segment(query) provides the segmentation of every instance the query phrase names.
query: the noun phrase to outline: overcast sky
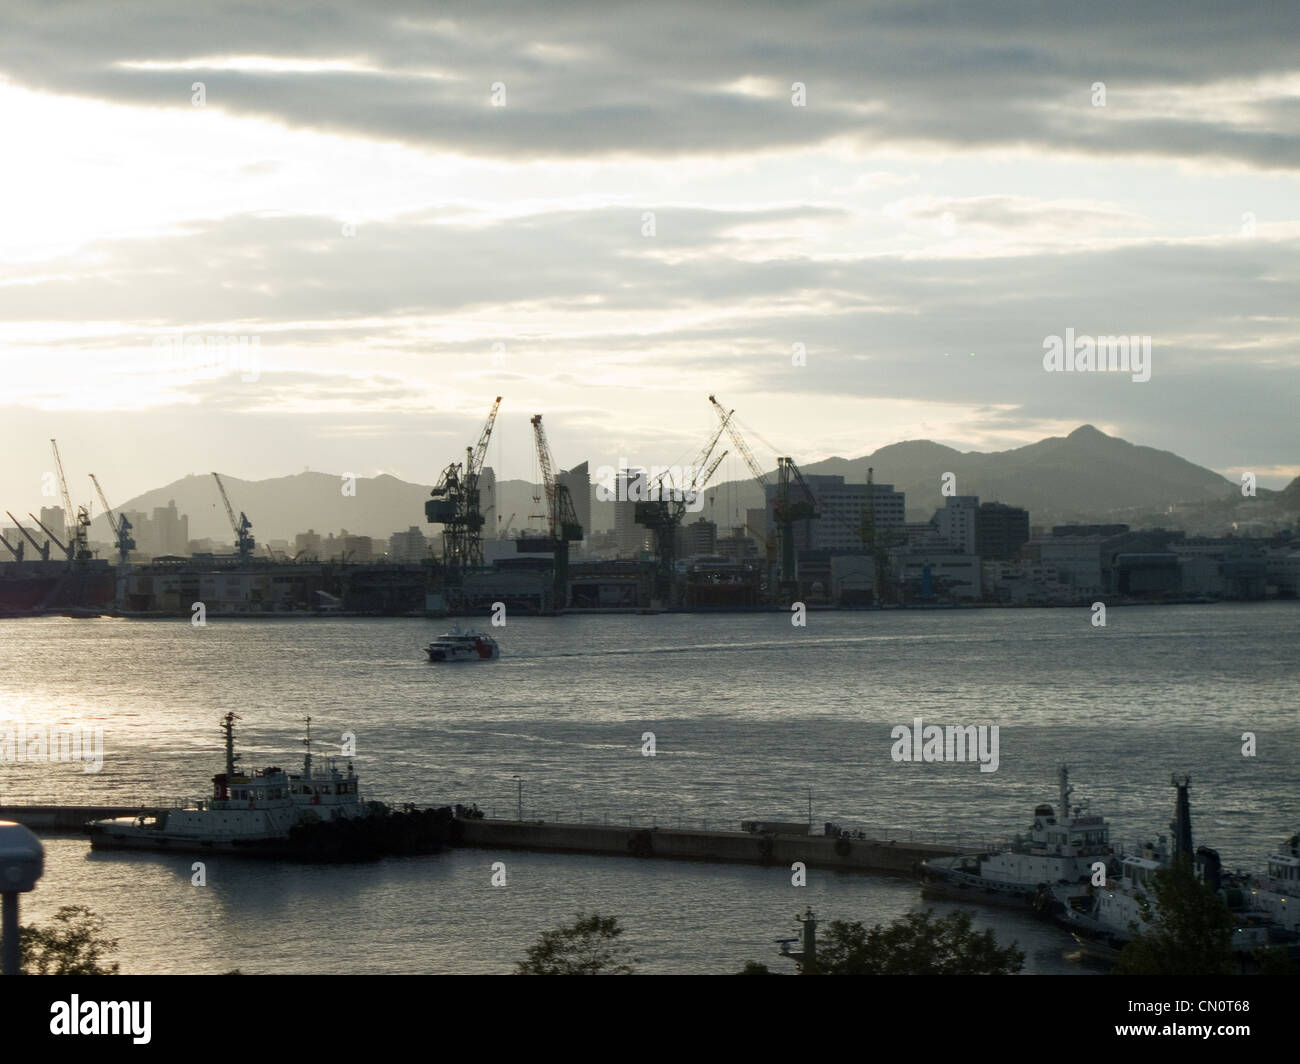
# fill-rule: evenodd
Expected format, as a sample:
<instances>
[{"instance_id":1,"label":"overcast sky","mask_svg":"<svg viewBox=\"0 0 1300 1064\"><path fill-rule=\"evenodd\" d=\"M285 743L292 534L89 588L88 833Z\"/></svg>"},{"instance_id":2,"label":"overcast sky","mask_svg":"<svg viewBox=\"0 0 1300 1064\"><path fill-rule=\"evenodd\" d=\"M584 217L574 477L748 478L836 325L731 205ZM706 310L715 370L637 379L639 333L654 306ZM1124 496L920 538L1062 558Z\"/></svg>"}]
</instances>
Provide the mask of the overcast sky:
<instances>
[{"instance_id":1,"label":"overcast sky","mask_svg":"<svg viewBox=\"0 0 1300 1064\"><path fill-rule=\"evenodd\" d=\"M1144 0L1066 5L968 0L958 3L611 3L562 9L535 3L59 3L7 0L0 10L0 370L0 509L35 509L57 435L77 502L89 502L94 471L114 501L212 468L251 480L310 469L431 481L475 439L495 395L505 396L488 460L504 477L534 475L529 415L542 412L558 466L690 462L715 423L709 392L736 410L763 465L775 465L774 446L804 463L922 437L967 450L1002 450L1088 424L1276 488L1300 472L1300 4ZM1044 339L1075 334L1150 336L1151 374L1045 372ZM182 337L246 336L244 351L170 346ZM746 475L733 455L716 478Z\"/></svg>"}]
</instances>

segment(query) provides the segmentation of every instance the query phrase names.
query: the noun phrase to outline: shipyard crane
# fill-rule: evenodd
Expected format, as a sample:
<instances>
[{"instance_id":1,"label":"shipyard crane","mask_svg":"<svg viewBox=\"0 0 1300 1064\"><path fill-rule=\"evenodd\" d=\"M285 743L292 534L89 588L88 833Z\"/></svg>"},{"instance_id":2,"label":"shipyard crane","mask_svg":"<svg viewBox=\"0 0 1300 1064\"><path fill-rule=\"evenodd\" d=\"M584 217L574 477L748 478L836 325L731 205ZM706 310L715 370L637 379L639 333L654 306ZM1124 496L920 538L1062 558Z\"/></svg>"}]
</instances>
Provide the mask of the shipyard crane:
<instances>
[{"instance_id":1,"label":"shipyard crane","mask_svg":"<svg viewBox=\"0 0 1300 1064\"><path fill-rule=\"evenodd\" d=\"M49 561L50 542L48 539L44 544L38 543L34 537L10 512L6 512L10 519L21 534L30 542L40 555L42 561ZM62 543L59 543L60 550L64 549ZM20 542L19 547L23 546Z\"/></svg>"},{"instance_id":2,"label":"shipyard crane","mask_svg":"<svg viewBox=\"0 0 1300 1064\"><path fill-rule=\"evenodd\" d=\"M88 546L88 529L91 523L88 509L82 505L74 510L56 441L51 437L51 441L60 486L69 541L66 550L69 562L84 562L92 557Z\"/></svg>"},{"instance_id":3,"label":"shipyard crane","mask_svg":"<svg viewBox=\"0 0 1300 1064\"><path fill-rule=\"evenodd\" d=\"M667 469L648 485L647 500L634 502L634 521L653 532L657 560L655 598L670 606L675 605L675 588L676 534L689 505L703 489L727 452L723 451L710 466L710 458L722 434L730 424L727 416L707 442L691 468L691 482L680 491L673 487L668 493L671 497L665 498L664 484L668 476Z\"/></svg>"},{"instance_id":4,"label":"shipyard crane","mask_svg":"<svg viewBox=\"0 0 1300 1064\"><path fill-rule=\"evenodd\" d=\"M791 457L778 457L778 481L772 510L780 556L779 587L783 598L797 593L798 584L793 527L795 521L818 518L816 498ZM765 501L769 484L768 478L757 462L733 421L734 411L726 412L715 396L710 395L709 399L755 479L764 492ZM804 499L798 500L791 498L792 481L803 492Z\"/></svg>"},{"instance_id":5,"label":"shipyard crane","mask_svg":"<svg viewBox=\"0 0 1300 1064\"><path fill-rule=\"evenodd\" d=\"M554 559L553 572L555 605L560 608L567 604L567 583L569 543L583 539L583 529L578 520L568 487L556 479L553 460L542 424L542 414L536 414L531 420L546 501L546 534L542 537L521 537L516 540L516 551L521 552L551 553Z\"/></svg>"},{"instance_id":6,"label":"shipyard crane","mask_svg":"<svg viewBox=\"0 0 1300 1064\"><path fill-rule=\"evenodd\" d=\"M475 446L466 448L465 463L452 463L445 468L437 485L431 490L431 499L425 503L426 522L443 524L443 558L449 574L458 579L464 569L481 567L483 562L482 529L486 521L481 505L479 484L488 445L502 398L497 396Z\"/></svg>"},{"instance_id":7,"label":"shipyard crane","mask_svg":"<svg viewBox=\"0 0 1300 1064\"><path fill-rule=\"evenodd\" d=\"M94 473L88 474L94 485L105 511L109 524L114 536L114 546L118 553L119 561L122 565L127 563L130 551L135 549L136 543L134 539L130 534L132 527L125 514L115 515Z\"/></svg>"},{"instance_id":8,"label":"shipyard crane","mask_svg":"<svg viewBox=\"0 0 1300 1064\"><path fill-rule=\"evenodd\" d=\"M875 517L874 470L869 466L867 475L868 495L867 504L863 509L860 526L858 532L864 544L864 548L873 561L873 595L878 603L884 602L885 574L890 550L907 542L906 535L876 528Z\"/></svg>"},{"instance_id":9,"label":"shipyard crane","mask_svg":"<svg viewBox=\"0 0 1300 1064\"><path fill-rule=\"evenodd\" d=\"M34 515L29 512L29 517L47 534L47 543L42 547L37 548L42 551L42 560L48 560L49 545L52 541L65 555L70 555L70 542L67 546L59 540L57 536ZM25 529L15 521L17 526L36 547L35 541Z\"/></svg>"},{"instance_id":10,"label":"shipyard crane","mask_svg":"<svg viewBox=\"0 0 1300 1064\"><path fill-rule=\"evenodd\" d=\"M251 533L253 527L242 510L237 520L232 506L220 477L215 471L210 474L214 477L227 513L230 524L236 536L235 544L241 563L246 565L251 559L256 546L255 540Z\"/></svg>"}]
</instances>

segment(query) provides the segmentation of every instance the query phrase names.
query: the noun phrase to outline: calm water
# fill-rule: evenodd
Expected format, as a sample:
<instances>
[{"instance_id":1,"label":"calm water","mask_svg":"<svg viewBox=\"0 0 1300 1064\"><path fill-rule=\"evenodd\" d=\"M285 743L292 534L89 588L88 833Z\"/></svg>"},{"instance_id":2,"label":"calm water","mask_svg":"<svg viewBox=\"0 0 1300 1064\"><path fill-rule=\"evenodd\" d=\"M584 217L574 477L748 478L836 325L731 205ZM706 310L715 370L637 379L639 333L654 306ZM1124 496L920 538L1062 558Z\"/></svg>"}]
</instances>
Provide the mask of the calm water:
<instances>
[{"instance_id":1,"label":"calm water","mask_svg":"<svg viewBox=\"0 0 1300 1064\"><path fill-rule=\"evenodd\" d=\"M237 711L245 767L291 762L301 751L302 717L311 714L318 755L355 732L358 771L375 794L397 800L478 802L487 811L513 816L520 793L528 817L727 825L755 816L803 819L811 786L814 819L854 824L892 837L1004 838L1026 827L1034 803L1055 800L1055 764L1067 759L1078 798L1112 820L1114 837L1127 844L1167 833L1173 805L1170 773L1191 773L1193 830L1232 867L1257 866L1300 821L1300 605L1111 609L1107 629L1092 629L1086 609L810 614L807 629L794 629L784 615L513 618L498 634L505 657L495 664L440 667L423 663L419 648L447 622L408 620L241 622L9 621L0 628L0 719L103 725L106 761L98 774L70 764L0 763L0 800L83 803L202 796L222 761L219 716ZM794 912L809 904L825 919L889 920L919 903L916 884L903 880L812 871L802 891L779 869L472 851L344 869L210 860L207 887L190 886L189 859L91 855L83 838L47 837L47 875L24 905L25 921L75 901L106 917L129 972L506 972L541 931L584 909L619 915L647 972L728 972L755 958L781 968L772 939L792 933ZM935 724L998 724L1000 770L981 774L976 765L893 763L889 729L918 717ZM979 921L1025 948L1029 972L1080 972L1068 935L1011 914L986 912ZM508 886L490 886L492 861L506 861ZM1242 732L1257 734L1258 756L1242 757ZM644 731L655 733L657 757L640 755Z\"/></svg>"}]
</instances>

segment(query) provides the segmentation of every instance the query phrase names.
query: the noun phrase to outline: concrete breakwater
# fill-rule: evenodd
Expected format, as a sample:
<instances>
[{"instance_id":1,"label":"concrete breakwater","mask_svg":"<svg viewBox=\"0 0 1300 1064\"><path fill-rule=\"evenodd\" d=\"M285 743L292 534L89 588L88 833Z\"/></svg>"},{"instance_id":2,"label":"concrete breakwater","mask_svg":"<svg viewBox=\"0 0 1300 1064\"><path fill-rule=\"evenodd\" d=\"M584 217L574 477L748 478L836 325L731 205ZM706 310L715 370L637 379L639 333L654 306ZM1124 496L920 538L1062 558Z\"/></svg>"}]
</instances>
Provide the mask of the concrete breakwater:
<instances>
[{"instance_id":1,"label":"concrete breakwater","mask_svg":"<svg viewBox=\"0 0 1300 1064\"><path fill-rule=\"evenodd\" d=\"M121 806L0 805L0 820L16 821L35 831L83 833L88 822L93 820L140 816L155 817L163 811L161 807Z\"/></svg>"},{"instance_id":2,"label":"concrete breakwater","mask_svg":"<svg viewBox=\"0 0 1300 1064\"><path fill-rule=\"evenodd\" d=\"M860 839L825 835L810 835L741 831L710 831L663 827L637 828L623 826L489 819L460 819L453 831L454 844L460 846L560 852L788 866L799 860L809 867L891 873L914 874L918 861L958 853L956 848L933 844Z\"/></svg>"}]
</instances>

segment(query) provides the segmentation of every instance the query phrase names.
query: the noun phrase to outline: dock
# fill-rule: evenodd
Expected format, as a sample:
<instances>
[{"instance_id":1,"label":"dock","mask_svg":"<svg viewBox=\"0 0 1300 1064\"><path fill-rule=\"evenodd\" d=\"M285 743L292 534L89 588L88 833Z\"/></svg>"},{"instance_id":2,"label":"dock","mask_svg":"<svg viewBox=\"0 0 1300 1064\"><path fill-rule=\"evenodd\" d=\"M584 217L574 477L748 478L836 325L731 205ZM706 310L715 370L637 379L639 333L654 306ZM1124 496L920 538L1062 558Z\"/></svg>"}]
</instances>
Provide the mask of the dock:
<instances>
[{"instance_id":1,"label":"dock","mask_svg":"<svg viewBox=\"0 0 1300 1064\"><path fill-rule=\"evenodd\" d=\"M481 818L461 820L456 846L576 853L613 856L788 866L801 861L806 867L913 875L922 860L959 853L955 847L910 841L876 840L821 835L766 832L701 830L666 827L639 827Z\"/></svg>"},{"instance_id":2,"label":"dock","mask_svg":"<svg viewBox=\"0 0 1300 1064\"><path fill-rule=\"evenodd\" d=\"M484 818L457 819L452 829L452 846L463 847L743 864L788 867L799 861L809 868L836 869L889 874L916 875L920 861L963 852L955 846L904 840L869 839L840 835L804 834L782 831L737 831ZM39 832L80 834L90 820L159 815L167 806L77 806L51 805L0 805L0 819L13 820Z\"/></svg>"},{"instance_id":3,"label":"dock","mask_svg":"<svg viewBox=\"0 0 1300 1064\"><path fill-rule=\"evenodd\" d=\"M158 816L167 807L137 806L76 806L52 805L0 805L0 820L10 820L23 824L32 830L50 833L82 833L87 822L91 820L138 816L142 814L148 817Z\"/></svg>"}]
</instances>

